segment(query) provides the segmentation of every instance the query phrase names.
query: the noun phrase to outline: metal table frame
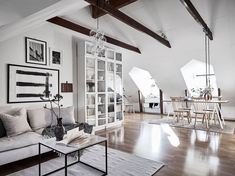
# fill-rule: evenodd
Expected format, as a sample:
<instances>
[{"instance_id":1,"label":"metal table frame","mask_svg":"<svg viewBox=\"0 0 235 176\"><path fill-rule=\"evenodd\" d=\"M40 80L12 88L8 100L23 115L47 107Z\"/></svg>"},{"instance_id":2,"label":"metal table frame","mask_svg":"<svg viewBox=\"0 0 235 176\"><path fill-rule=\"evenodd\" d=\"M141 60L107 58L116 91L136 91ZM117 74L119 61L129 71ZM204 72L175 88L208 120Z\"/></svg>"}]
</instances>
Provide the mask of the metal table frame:
<instances>
[{"instance_id":1,"label":"metal table frame","mask_svg":"<svg viewBox=\"0 0 235 176\"><path fill-rule=\"evenodd\" d=\"M55 149L52 147L46 145L39 142L38 145L39 168L39 176L46 176L61 170L64 169L65 169L65 176L67 176L67 171L68 167L69 167L75 164L80 163L81 163L94 169L99 171L103 173L102 176L107 175L108 173L108 166L107 149L107 139L104 141L103 141L81 148L72 152L66 153L64 153ZM80 160L80 156L79 151L93 146L101 143L105 143L105 171L99 169ZM51 149L63 155L64 155L65 159L65 166L52 171L47 173L43 175L41 175L41 146L43 146ZM74 153L77 152L79 156L78 155L78 160L70 164L67 163L67 156L72 153Z\"/></svg>"}]
</instances>

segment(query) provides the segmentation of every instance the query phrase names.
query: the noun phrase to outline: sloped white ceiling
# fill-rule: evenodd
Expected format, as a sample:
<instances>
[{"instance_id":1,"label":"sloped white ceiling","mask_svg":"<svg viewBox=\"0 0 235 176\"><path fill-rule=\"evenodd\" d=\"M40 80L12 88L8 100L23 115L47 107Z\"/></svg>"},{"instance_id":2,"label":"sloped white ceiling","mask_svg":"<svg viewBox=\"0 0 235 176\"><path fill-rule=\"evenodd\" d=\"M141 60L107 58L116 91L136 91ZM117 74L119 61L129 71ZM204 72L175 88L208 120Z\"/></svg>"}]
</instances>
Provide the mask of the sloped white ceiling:
<instances>
[{"instance_id":1,"label":"sloped white ceiling","mask_svg":"<svg viewBox=\"0 0 235 176\"><path fill-rule=\"evenodd\" d=\"M49 6L59 1L60 0L0 0L0 26L16 21L32 14Z\"/></svg>"},{"instance_id":2,"label":"sloped white ceiling","mask_svg":"<svg viewBox=\"0 0 235 176\"><path fill-rule=\"evenodd\" d=\"M108 15L106 15L100 18L100 27L107 35L136 46L142 51L141 55L125 50L124 51L124 84L126 91L131 93L136 92L135 95L137 95L137 90L133 90L135 86L128 74L131 69L135 66L149 71L161 89L168 95L182 95L186 86L183 78L180 72L180 68L192 59L196 59L204 61L204 34L200 25L195 22L195 21L181 3L180 0L139 0L123 8L120 10L132 17L146 26L156 32L162 31L167 37L171 44L172 48L167 48L151 37L136 30ZM235 0L191 0L194 5L213 32L214 39L211 43L211 62L214 67L218 85L221 89L225 99L229 99L235 106L235 79L232 78L235 73L235 22L234 18L235 14ZM0 26L20 19L55 3L60 0L0 0ZM80 10L65 13L63 17L87 27L92 28L96 28L96 20L91 19L90 8L86 7Z\"/></svg>"},{"instance_id":3,"label":"sloped white ceiling","mask_svg":"<svg viewBox=\"0 0 235 176\"><path fill-rule=\"evenodd\" d=\"M108 35L133 45L139 47L142 53L141 55L126 51L124 62L124 85L129 93L133 92L134 84L128 75L132 67L136 66L148 70L152 75L161 89L168 95L182 95L186 86L180 72L180 68L189 61L193 59L204 61L205 56L204 51L204 34L202 28L191 16L181 3L180 0L140 0L121 9L122 11L156 32L163 31L172 45L171 50L152 38L136 30L117 20L109 15L106 15L100 18L100 28ZM235 0L192 0L192 2L212 31L215 39L211 42L211 61L214 66L218 84L222 91L224 98L231 100L231 104L235 104L235 78L233 81L233 75L235 75L235 22L234 18L235 14ZM66 14L64 17L80 24L94 29L97 21L91 18L90 9L87 7L72 14Z\"/></svg>"}]
</instances>

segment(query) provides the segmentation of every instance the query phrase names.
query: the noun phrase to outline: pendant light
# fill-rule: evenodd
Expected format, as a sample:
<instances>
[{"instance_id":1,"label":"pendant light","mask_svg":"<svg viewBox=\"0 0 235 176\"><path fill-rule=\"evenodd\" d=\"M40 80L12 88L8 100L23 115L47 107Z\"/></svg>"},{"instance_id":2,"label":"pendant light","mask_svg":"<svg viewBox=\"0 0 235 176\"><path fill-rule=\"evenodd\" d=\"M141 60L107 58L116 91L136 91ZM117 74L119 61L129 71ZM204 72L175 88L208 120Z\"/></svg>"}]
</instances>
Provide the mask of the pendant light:
<instances>
[{"instance_id":1,"label":"pendant light","mask_svg":"<svg viewBox=\"0 0 235 176\"><path fill-rule=\"evenodd\" d=\"M100 55L105 49L106 38L105 37L104 32L99 29L99 17L97 17L96 29L92 29L89 34L91 38L93 43L92 54L96 55ZM97 0L97 6L99 7L100 4L99 5L99 0ZM98 11L99 8L97 8L97 13Z\"/></svg>"},{"instance_id":2,"label":"pendant light","mask_svg":"<svg viewBox=\"0 0 235 176\"><path fill-rule=\"evenodd\" d=\"M203 92L203 96L205 100L211 100L212 98L212 91L211 84L210 75L211 77L210 68L210 48L209 39L207 35L205 33L205 70L206 70L205 72L206 86Z\"/></svg>"}]
</instances>

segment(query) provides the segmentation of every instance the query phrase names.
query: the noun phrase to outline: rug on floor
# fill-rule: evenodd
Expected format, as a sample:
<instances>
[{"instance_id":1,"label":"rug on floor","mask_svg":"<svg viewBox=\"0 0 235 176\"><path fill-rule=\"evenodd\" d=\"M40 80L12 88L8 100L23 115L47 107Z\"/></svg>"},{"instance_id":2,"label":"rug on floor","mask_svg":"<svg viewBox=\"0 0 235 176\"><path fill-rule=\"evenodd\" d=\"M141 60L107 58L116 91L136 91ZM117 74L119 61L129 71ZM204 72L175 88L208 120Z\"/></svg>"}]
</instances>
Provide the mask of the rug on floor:
<instances>
[{"instance_id":1,"label":"rug on floor","mask_svg":"<svg viewBox=\"0 0 235 176\"><path fill-rule=\"evenodd\" d=\"M108 148L108 176L150 176L154 174L160 170L164 165L163 163L143 158L139 157L135 155L119 151L114 149ZM97 145L92 147L85 149L84 153L81 158L81 162L82 161L98 168L104 171L105 165L105 157L104 153L105 149L103 146ZM72 166L68 167L68 176L97 176L102 175L102 173L80 163ZM56 158L43 163L41 167L42 169L42 175L56 169L64 166L64 156ZM38 175L38 165L31 167L17 172L9 175L10 176L31 176ZM59 171L51 175L54 176L64 176L64 170ZM68 157L68 164L74 162L76 158Z\"/></svg>"},{"instance_id":2,"label":"rug on floor","mask_svg":"<svg viewBox=\"0 0 235 176\"><path fill-rule=\"evenodd\" d=\"M194 119L189 125L187 120L180 120L179 122L175 122L177 121L172 119L174 118L166 117L167 118L157 119L152 119L144 121L150 124L155 124L159 125L165 123L163 124L168 124L173 127L178 127L192 129L207 131L213 132L224 133L230 134L234 134L235 128L229 125L223 125L224 129L221 129L219 124L210 124L209 128L206 128L206 124L204 122L203 125L200 121L196 123L195 129L194 126Z\"/></svg>"}]
</instances>

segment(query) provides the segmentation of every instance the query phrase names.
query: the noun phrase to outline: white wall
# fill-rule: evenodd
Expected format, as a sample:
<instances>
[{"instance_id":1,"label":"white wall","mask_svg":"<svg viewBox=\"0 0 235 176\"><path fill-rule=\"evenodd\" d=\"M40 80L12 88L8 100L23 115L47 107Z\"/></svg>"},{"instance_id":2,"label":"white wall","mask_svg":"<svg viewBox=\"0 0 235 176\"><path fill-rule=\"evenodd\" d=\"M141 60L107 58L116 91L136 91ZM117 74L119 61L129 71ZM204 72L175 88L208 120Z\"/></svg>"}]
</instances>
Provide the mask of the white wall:
<instances>
[{"instance_id":1,"label":"white wall","mask_svg":"<svg viewBox=\"0 0 235 176\"><path fill-rule=\"evenodd\" d=\"M7 64L15 64L31 66L38 67L43 67L56 69L60 69L60 82L66 82L64 81L73 82L72 57L72 39L71 34L68 34L59 30L57 30L56 26L45 22L39 27L35 29L22 34L0 43L0 86L0 106L4 106L7 105ZM25 37L29 37L41 40L46 41L48 48L47 52L48 63L49 61L49 46L59 50L63 50L63 62L62 67L49 66L49 65L45 66L30 64L25 63ZM64 98L61 103L65 106L69 106L73 105L73 97L72 93L63 93L62 95ZM19 106L33 106L38 107L36 106L42 107L45 103L20 103L14 105Z\"/></svg>"}]
</instances>

